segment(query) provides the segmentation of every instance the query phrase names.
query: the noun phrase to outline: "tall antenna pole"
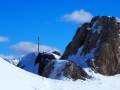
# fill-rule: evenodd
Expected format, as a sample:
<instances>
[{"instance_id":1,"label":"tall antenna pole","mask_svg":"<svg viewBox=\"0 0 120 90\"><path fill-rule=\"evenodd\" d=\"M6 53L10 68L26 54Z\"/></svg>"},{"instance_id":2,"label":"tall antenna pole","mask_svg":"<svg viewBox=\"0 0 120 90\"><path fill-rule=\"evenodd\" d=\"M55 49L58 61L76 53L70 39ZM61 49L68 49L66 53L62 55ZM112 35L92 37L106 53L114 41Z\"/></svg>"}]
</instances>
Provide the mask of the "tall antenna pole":
<instances>
[{"instance_id":1,"label":"tall antenna pole","mask_svg":"<svg viewBox=\"0 0 120 90\"><path fill-rule=\"evenodd\" d=\"M39 46L40 40L38 36L38 38L38 54L39 52Z\"/></svg>"}]
</instances>

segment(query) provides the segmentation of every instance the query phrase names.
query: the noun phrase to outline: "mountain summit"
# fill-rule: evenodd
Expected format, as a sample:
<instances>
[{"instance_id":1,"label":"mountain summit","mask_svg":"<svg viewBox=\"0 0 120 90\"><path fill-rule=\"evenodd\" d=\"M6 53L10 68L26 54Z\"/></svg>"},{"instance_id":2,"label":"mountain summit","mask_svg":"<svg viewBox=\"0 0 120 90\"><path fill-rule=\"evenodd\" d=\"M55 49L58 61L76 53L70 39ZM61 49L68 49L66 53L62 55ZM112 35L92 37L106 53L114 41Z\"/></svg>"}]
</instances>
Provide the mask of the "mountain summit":
<instances>
[{"instance_id":1,"label":"mountain summit","mask_svg":"<svg viewBox=\"0 0 120 90\"><path fill-rule=\"evenodd\" d=\"M104 75L114 75L118 73L120 73L120 51L119 47L120 43L119 35L120 29L120 23L115 17L101 16L103 17L97 16L93 18L92 19L90 23L85 23L81 25L82 26L78 28L75 35L74 36L72 40L67 46L65 51L61 58L62 59L72 60L72 61L76 62L79 66L84 67L89 66L93 66L96 71L97 72ZM89 61L90 61L91 64L93 63L95 65L88 65L90 64L86 62Z\"/></svg>"}]
</instances>

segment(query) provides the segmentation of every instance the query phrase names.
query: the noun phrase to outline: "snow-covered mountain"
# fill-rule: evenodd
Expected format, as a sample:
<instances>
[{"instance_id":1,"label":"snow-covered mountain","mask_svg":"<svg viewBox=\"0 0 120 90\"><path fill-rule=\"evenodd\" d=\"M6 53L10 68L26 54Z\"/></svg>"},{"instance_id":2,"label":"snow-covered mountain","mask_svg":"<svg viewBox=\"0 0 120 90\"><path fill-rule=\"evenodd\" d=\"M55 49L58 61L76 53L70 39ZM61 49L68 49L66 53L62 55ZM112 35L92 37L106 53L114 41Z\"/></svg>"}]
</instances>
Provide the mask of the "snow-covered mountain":
<instances>
[{"instance_id":1,"label":"snow-covered mountain","mask_svg":"<svg viewBox=\"0 0 120 90\"><path fill-rule=\"evenodd\" d=\"M34 52L30 53L21 58L21 60L19 64L18 63L18 67L19 67L27 71L31 72L35 74L38 74L39 63L35 64L37 56L38 56L38 53L37 52ZM39 52L44 54L47 55L51 55L55 57L55 59L59 59L60 57L60 56L55 54L51 52Z\"/></svg>"},{"instance_id":2,"label":"snow-covered mountain","mask_svg":"<svg viewBox=\"0 0 120 90\"><path fill-rule=\"evenodd\" d=\"M68 79L63 81L64 80L55 80L42 77L32 73L28 72L13 65L12 65L1 58L0 59L0 72L1 70L0 79L0 90L120 90L120 75L110 76L109 77L100 75L101 74L96 74L93 72L88 70L89 74L90 74L94 77L90 79L85 81L81 80L73 81Z\"/></svg>"},{"instance_id":3,"label":"snow-covered mountain","mask_svg":"<svg viewBox=\"0 0 120 90\"><path fill-rule=\"evenodd\" d=\"M16 66L17 66L20 61L20 59L5 59L4 57L4 60Z\"/></svg>"}]
</instances>

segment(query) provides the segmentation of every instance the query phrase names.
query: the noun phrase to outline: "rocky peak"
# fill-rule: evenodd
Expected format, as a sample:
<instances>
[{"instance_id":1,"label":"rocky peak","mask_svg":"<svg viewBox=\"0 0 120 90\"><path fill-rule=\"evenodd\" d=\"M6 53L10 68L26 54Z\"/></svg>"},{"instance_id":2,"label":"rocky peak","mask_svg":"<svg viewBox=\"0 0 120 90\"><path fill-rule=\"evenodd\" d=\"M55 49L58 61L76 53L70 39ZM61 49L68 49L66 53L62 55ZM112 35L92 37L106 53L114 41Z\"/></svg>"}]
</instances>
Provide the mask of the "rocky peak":
<instances>
[{"instance_id":1,"label":"rocky peak","mask_svg":"<svg viewBox=\"0 0 120 90\"><path fill-rule=\"evenodd\" d=\"M94 23L94 22L98 21L100 18L100 16L95 16L97 17L93 17L90 24L91 24L92 27Z\"/></svg>"},{"instance_id":2,"label":"rocky peak","mask_svg":"<svg viewBox=\"0 0 120 90\"><path fill-rule=\"evenodd\" d=\"M120 56L118 51L119 49L119 37L120 25L116 18L114 17L109 17L105 16L99 17L101 16L97 16L93 18L90 23L86 23L82 25L77 30L73 39L68 45L64 53L61 58L62 59L70 59L71 55L75 55L74 56L79 53L79 57L77 57L77 60L72 60L75 61L77 63L82 63L89 59L94 59L95 66L97 67L97 71L102 74L105 75L113 75L117 73L118 73L119 69L118 71L119 66L118 64ZM86 56L91 53L93 53L93 56L87 57ZM84 58L86 60L82 61L83 59L79 59L82 57L86 57ZM81 51L77 51L80 49L81 47Z\"/></svg>"},{"instance_id":3,"label":"rocky peak","mask_svg":"<svg viewBox=\"0 0 120 90\"><path fill-rule=\"evenodd\" d=\"M66 60L67 59L69 55L77 53L79 47L81 47L83 45L89 31L86 29L90 27L90 24L88 23L83 24L81 27L80 26L77 30L75 36L74 36L72 41L70 42L66 48L65 52L64 53L61 58L62 59ZM78 44L78 42L79 42L79 43Z\"/></svg>"}]
</instances>

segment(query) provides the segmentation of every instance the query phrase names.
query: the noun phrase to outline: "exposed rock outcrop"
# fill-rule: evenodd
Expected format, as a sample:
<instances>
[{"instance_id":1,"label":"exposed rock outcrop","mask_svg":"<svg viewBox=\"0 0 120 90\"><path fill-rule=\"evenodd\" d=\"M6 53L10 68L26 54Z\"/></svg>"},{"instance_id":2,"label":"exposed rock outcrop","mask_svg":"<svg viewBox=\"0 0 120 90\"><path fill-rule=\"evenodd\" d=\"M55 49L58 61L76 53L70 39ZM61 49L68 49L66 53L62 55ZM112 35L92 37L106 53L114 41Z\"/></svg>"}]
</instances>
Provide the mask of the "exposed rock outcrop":
<instances>
[{"instance_id":1,"label":"exposed rock outcrop","mask_svg":"<svg viewBox=\"0 0 120 90\"><path fill-rule=\"evenodd\" d=\"M79 79L86 80L84 79L89 78L92 77L88 75L81 67L77 66L77 64L72 61L62 60L55 60L55 58L53 54L49 53L39 53L36 59L35 63L36 64L34 65L39 64L38 71L38 75L39 75L49 78L49 77L55 79L60 79L64 77L75 80Z\"/></svg>"},{"instance_id":2,"label":"exposed rock outcrop","mask_svg":"<svg viewBox=\"0 0 120 90\"><path fill-rule=\"evenodd\" d=\"M67 78L75 80L80 79L85 80L86 78L89 79L92 77L88 75L81 67L77 66L77 64L72 61L60 60L57 61L53 61L47 65L47 66L44 71L42 75L43 76L48 78L49 77L55 79L60 79L64 77L68 77Z\"/></svg>"},{"instance_id":3,"label":"exposed rock outcrop","mask_svg":"<svg viewBox=\"0 0 120 90\"><path fill-rule=\"evenodd\" d=\"M41 75L42 77L42 74L45 68L50 61L51 60L55 60L56 59L54 55L50 53L39 53L36 59L35 63L36 64L34 65L39 64L38 71L38 75Z\"/></svg>"},{"instance_id":4,"label":"exposed rock outcrop","mask_svg":"<svg viewBox=\"0 0 120 90\"><path fill-rule=\"evenodd\" d=\"M81 47L83 45L89 31L86 29L90 27L90 24L88 23L83 24L81 27L80 26L77 30L75 36L74 36L72 41L70 42L66 48L65 52L64 53L61 58L62 59L66 60L67 58L68 60L68 56L72 54L76 54L80 46Z\"/></svg>"},{"instance_id":5,"label":"exposed rock outcrop","mask_svg":"<svg viewBox=\"0 0 120 90\"><path fill-rule=\"evenodd\" d=\"M106 75L113 75L120 72L119 67L120 69L119 61L120 63L120 55L118 51L119 51L119 47L118 49L120 43L119 40L120 25L117 21L115 17L111 17L103 16L102 17L98 16L92 19L90 23L86 23L82 25L82 26L77 29L75 36L74 36L72 41L70 42L66 48L66 49L61 59L67 59L72 55L74 54L75 56L78 52L78 49L82 47L83 47L79 53L79 57L84 56L92 52L92 50L94 50L93 54L93 58L89 57L91 58L88 57L86 60L90 59L94 59L95 66L97 67L97 71L101 74ZM78 64L79 60L79 58L77 61Z\"/></svg>"}]
</instances>

